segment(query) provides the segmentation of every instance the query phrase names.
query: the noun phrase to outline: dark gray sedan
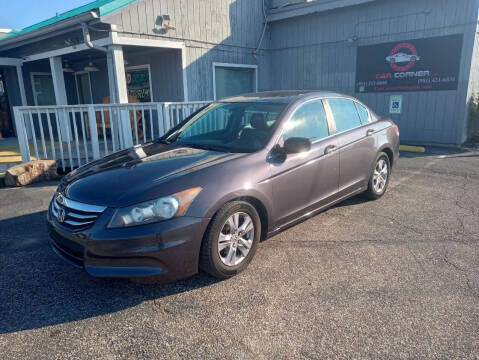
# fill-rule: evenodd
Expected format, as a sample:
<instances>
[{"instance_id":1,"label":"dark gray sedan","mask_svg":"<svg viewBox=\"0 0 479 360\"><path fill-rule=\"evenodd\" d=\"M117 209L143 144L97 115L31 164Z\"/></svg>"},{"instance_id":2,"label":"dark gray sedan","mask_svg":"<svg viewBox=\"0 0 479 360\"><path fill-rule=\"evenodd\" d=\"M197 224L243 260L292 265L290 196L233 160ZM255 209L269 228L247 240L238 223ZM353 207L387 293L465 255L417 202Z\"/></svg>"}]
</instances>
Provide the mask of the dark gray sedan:
<instances>
[{"instance_id":1,"label":"dark gray sedan","mask_svg":"<svg viewBox=\"0 0 479 360\"><path fill-rule=\"evenodd\" d=\"M193 275L201 269L219 278L228 278L245 269L252 258L260 241L349 197L362 193L370 199L378 199L387 190L392 168L398 158L399 129L390 119L380 118L366 106L354 98L336 93L313 91L255 93L227 99L211 104L189 117L158 140L118 152L73 171L63 179L51 203L47 218L52 247L56 253L71 264L83 268L93 276L122 277L154 276L164 280L173 280Z\"/></svg>"}]
</instances>

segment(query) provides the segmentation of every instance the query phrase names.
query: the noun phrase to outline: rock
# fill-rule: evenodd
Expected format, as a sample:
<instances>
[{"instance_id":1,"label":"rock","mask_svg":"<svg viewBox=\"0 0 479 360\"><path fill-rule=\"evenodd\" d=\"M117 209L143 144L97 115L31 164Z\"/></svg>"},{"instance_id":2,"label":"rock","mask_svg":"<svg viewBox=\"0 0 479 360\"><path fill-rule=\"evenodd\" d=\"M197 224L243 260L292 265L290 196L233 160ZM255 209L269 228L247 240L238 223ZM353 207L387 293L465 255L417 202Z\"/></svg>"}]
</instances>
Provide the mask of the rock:
<instances>
[{"instance_id":1,"label":"rock","mask_svg":"<svg viewBox=\"0 0 479 360\"><path fill-rule=\"evenodd\" d=\"M58 177L56 163L54 160L36 160L14 166L8 169L6 172L4 180L6 186L22 186L41 181L45 181L55 179Z\"/></svg>"}]
</instances>

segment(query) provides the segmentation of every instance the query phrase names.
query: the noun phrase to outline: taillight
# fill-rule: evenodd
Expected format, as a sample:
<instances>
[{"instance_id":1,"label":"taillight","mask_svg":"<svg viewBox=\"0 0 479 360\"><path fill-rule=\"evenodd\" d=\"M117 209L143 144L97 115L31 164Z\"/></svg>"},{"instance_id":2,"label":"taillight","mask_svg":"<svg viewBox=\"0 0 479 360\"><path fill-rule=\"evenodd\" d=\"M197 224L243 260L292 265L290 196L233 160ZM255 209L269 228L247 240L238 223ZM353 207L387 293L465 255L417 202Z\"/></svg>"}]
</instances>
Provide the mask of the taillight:
<instances>
[{"instance_id":1,"label":"taillight","mask_svg":"<svg viewBox=\"0 0 479 360\"><path fill-rule=\"evenodd\" d=\"M394 124L393 123L392 127L395 132L397 135L398 137L399 135L399 130L398 125Z\"/></svg>"}]
</instances>

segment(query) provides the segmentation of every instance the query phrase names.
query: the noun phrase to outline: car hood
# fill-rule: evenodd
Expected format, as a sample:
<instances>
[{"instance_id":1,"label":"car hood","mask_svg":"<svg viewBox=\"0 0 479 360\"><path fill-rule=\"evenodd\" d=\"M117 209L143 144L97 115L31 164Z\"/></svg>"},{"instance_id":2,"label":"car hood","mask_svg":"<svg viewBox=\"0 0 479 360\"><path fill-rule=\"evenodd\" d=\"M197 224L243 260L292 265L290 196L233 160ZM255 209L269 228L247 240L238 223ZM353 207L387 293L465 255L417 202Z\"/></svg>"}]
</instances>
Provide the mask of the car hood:
<instances>
[{"instance_id":1,"label":"car hood","mask_svg":"<svg viewBox=\"0 0 479 360\"><path fill-rule=\"evenodd\" d=\"M234 154L186 147L182 147L153 142L120 151L76 169L64 177L58 189L70 199L89 204L116 207L126 206L183 190L184 188L175 189L171 185L171 180L178 180L199 170L242 156L241 154ZM199 185L191 183L191 187Z\"/></svg>"}]
</instances>

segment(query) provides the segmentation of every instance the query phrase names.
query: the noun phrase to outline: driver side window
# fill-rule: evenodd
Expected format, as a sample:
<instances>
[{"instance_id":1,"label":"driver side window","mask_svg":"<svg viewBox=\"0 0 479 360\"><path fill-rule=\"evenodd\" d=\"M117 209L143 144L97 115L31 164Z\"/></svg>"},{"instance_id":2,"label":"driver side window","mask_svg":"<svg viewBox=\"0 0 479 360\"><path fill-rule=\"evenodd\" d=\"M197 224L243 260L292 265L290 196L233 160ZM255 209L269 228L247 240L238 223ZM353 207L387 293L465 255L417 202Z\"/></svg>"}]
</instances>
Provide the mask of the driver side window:
<instances>
[{"instance_id":1,"label":"driver side window","mask_svg":"<svg viewBox=\"0 0 479 360\"><path fill-rule=\"evenodd\" d=\"M312 100L300 106L286 123L283 132L283 141L293 137L300 137L309 139L313 142L326 137L329 135L329 131L326 119L326 115L323 104L321 100Z\"/></svg>"}]
</instances>

